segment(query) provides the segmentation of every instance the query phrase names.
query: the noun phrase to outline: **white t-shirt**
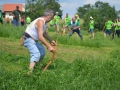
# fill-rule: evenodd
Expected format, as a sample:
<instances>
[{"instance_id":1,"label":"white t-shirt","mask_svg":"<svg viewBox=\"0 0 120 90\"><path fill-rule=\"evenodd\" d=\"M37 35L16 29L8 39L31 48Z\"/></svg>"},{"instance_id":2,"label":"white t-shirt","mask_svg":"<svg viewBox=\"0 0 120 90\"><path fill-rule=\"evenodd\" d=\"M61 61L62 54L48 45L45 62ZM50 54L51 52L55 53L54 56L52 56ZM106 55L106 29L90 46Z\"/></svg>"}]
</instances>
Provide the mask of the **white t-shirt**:
<instances>
[{"instance_id":1,"label":"white t-shirt","mask_svg":"<svg viewBox=\"0 0 120 90\"><path fill-rule=\"evenodd\" d=\"M24 31L27 33L33 38L36 40L39 40L38 33L38 31L35 25L38 19L39 20L40 19L44 21L44 32L46 30L46 26L45 21L43 18L38 18L33 21L28 25L26 30Z\"/></svg>"}]
</instances>

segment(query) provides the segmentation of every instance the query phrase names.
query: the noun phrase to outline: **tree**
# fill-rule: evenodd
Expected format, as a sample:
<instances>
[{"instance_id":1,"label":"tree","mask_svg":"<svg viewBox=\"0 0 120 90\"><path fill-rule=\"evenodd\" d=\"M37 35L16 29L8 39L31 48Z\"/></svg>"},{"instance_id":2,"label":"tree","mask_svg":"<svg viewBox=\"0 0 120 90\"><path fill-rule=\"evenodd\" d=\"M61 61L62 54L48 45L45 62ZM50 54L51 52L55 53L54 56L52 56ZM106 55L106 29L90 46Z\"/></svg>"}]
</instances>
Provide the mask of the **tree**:
<instances>
[{"instance_id":1,"label":"tree","mask_svg":"<svg viewBox=\"0 0 120 90\"><path fill-rule=\"evenodd\" d=\"M91 4L87 4L87 5L82 6L84 7L80 7L76 10L79 12L77 12L80 17L83 18L87 11L88 11L92 8Z\"/></svg>"},{"instance_id":2,"label":"tree","mask_svg":"<svg viewBox=\"0 0 120 90\"><path fill-rule=\"evenodd\" d=\"M95 22L95 28L100 31L101 30L103 29L105 22L106 18L110 18L113 22L117 16L120 15L120 14L117 10L116 12L114 5L112 8L109 4L110 3L98 1L93 5L88 4L83 6L84 7L79 7L77 10L77 12L80 16L81 17L84 19L84 23L83 26L85 30L88 30L89 28L89 17L92 16L94 18Z\"/></svg>"},{"instance_id":3,"label":"tree","mask_svg":"<svg viewBox=\"0 0 120 90\"><path fill-rule=\"evenodd\" d=\"M62 14L62 10L60 10L60 6L61 7L59 3L57 2L60 0L26 0L26 16L28 16L28 15L33 19L38 18L36 17L42 16L45 10L49 8L50 9L54 10L56 12L57 11L61 13L59 14Z\"/></svg>"}]
</instances>

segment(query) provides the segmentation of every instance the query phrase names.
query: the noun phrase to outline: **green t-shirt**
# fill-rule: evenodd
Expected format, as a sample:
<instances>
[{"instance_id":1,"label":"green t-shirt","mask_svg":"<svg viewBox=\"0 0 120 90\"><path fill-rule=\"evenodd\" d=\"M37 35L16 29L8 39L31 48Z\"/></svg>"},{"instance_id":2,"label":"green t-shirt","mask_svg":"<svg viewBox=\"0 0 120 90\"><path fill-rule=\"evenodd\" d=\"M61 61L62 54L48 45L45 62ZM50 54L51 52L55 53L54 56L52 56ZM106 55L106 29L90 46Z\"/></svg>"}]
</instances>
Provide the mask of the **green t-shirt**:
<instances>
[{"instance_id":1,"label":"green t-shirt","mask_svg":"<svg viewBox=\"0 0 120 90\"><path fill-rule=\"evenodd\" d=\"M0 12L0 20L2 20L2 12Z\"/></svg>"},{"instance_id":2,"label":"green t-shirt","mask_svg":"<svg viewBox=\"0 0 120 90\"><path fill-rule=\"evenodd\" d=\"M90 23L90 29L94 29L94 20L91 20Z\"/></svg>"},{"instance_id":3,"label":"green t-shirt","mask_svg":"<svg viewBox=\"0 0 120 90\"><path fill-rule=\"evenodd\" d=\"M79 23L80 22L80 18L79 17L76 19Z\"/></svg>"},{"instance_id":4,"label":"green t-shirt","mask_svg":"<svg viewBox=\"0 0 120 90\"><path fill-rule=\"evenodd\" d=\"M79 17L75 20L79 23L80 23L80 19Z\"/></svg>"},{"instance_id":5,"label":"green t-shirt","mask_svg":"<svg viewBox=\"0 0 120 90\"><path fill-rule=\"evenodd\" d=\"M60 17L56 15L55 14L54 19L55 24L59 24L58 23L60 19Z\"/></svg>"},{"instance_id":6,"label":"green t-shirt","mask_svg":"<svg viewBox=\"0 0 120 90\"><path fill-rule=\"evenodd\" d=\"M72 26L72 28L79 26L80 26L80 23L77 21L73 22L72 20L71 22L69 22L67 26Z\"/></svg>"},{"instance_id":7,"label":"green t-shirt","mask_svg":"<svg viewBox=\"0 0 120 90\"><path fill-rule=\"evenodd\" d=\"M50 25L54 25L54 20L52 20L48 23L50 23Z\"/></svg>"},{"instance_id":8,"label":"green t-shirt","mask_svg":"<svg viewBox=\"0 0 120 90\"><path fill-rule=\"evenodd\" d=\"M14 14L15 18L14 16L14 19L19 20L19 15L21 15L21 12L19 10L15 10L11 13Z\"/></svg>"},{"instance_id":9,"label":"green t-shirt","mask_svg":"<svg viewBox=\"0 0 120 90\"><path fill-rule=\"evenodd\" d=\"M30 17L27 17L26 20L27 23L30 23L31 21Z\"/></svg>"},{"instance_id":10,"label":"green t-shirt","mask_svg":"<svg viewBox=\"0 0 120 90\"><path fill-rule=\"evenodd\" d=\"M69 25L68 24L71 20L71 18L70 17L66 17L65 20L65 25Z\"/></svg>"},{"instance_id":11,"label":"green t-shirt","mask_svg":"<svg viewBox=\"0 0 120 90\"><path fill-rule=\"evenodd\" d=\"M117 23L117 22L114 23L115 27L115 30L120 30L120 26L117 25L120 25L120 22Z\"/></svg>"},{"instance_id":12,"label":"green t-shirt","mask_svg":"<svg viewBox=\"0 0 120 90\"><path fill-rule=\"evenodd\" d=\"M106 28L107 30L111 30L111 27L113 23L112 21L108 20L106 23Z\"/></svg>"}]
</instances>

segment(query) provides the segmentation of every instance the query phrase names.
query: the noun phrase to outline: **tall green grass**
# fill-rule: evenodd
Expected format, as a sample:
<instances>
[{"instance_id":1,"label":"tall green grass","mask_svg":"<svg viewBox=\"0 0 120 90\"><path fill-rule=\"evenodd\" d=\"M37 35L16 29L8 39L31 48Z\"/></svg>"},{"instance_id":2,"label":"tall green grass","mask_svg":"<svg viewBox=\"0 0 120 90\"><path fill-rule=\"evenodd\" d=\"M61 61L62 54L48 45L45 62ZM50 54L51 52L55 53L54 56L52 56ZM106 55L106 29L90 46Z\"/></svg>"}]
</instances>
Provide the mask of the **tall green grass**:
<instances>
[{"instance_id":1,"label":"tall green grass","mask_svg":"<svg viewBox=\"0 0 120 90\"><path fill-rule=\"evenodd\" d=\"M16 27L12 25L6 24L2 24L4 25L0 25L0 37L14 38L19 39L22 35L25 30L26 27L24 26L25 27L22 26Z\"/></svg>"},{"instance_id":2,"label":"tall green grass","mask_svg":"<svg viewBox=\"0 0 120 90\"><path fill-rule=\"evenodd\" d=\"M3 90L40 90L38 89L45 90L118 90L120 89L119 84L120 86L120 81L119 77L120 71L120 64L119 66L120 61L117 57L116 60L113 56L111 60L104 60L104 61L100 59L96 60L92 59L88 59L84 60L79 58L74 61L75 62L70 63L66 63L66 62L59 59L60 60L55 60L50 66L46 72L43 72L42 68L41 68L38 66L36 66L36 68L33 74L29 75L27 75L27 70L25 66L26 66L26 59L25 55L23 58L16 60L11 59L15 57L14 55L9 55L8 53L4 53L4 55L1 55L0 58L8 55L8 58L10 59L4 59L4 63L10 61L8 65L8 67L10 67L9 65L16 64L17 68L20 66L24 68L21 70L14 70L16 68L12 68L14 69L12 70L6 70L6 67L1 67L0 65L0 89ZM45 65L45 61L42 65L43 68ZM114 53L116 55L117 53L115 52L111 52ZM19 64L18 62L19 60ZM23 62L24 60L24 64Z\"/></svg>"},{"instance_id":3,"label":"tall green grass","mask_svg":"<svg viewBox=\"0 0 120 90\"><path fill-rule=\"evenodd\" d=\"M99 48L100 47L115 46L116 44L119 45L120 43L118 38L117 37L113 40L108 39L107 37L106 40L103 36L103 35L104 34L99 32L95 33L95 39L93 40L91 40L91 36L90 33L87 32L83 30L81 30L81 32L83 35L83 41L81 41L79 37L77 37L74 33L69 39L69 33L63 36L62 36L60 32L59 35L55 35L55 27L51 27L53 28L49 28L48 33L50 33L50 36L54 39L58 38L59 40L59 44L73 45L89 47L95 47ZM2 37L13 38L20 39L22 35L26 28L27 27L21 27L23 26L16 27L12 25L11 26L7 24L3 24L5 25L0 26L0 36ZM110 42L112 41L112 43Z\"/></svg>"},{"instance_id":4,"label":"tall green grass","mask_svg":"<svg viewBox=\"0 0 120 90\"><path fill-rule=\"evenodd\" d=\"M116 36L113 40L108 38L107 36L106 40L100 32L95 33L95 38L96 39L92 40L89 33L84 31L84 30L81 31L83 35L83 41L81 41L79 37L78 37L74 34L69 39L68 35L54 35L55 29L54 27L49 29L50 36L54 39L54 40L58 38L58 49L61 53L64 52L64 47L65 49L66 47L66 52L65 53L70 53L69 57L68 57L63 53L61 57L58 53L58 58L55 58L52 64L48 67L47 71L43 72L43 69L48 62L49 60L49 56L46 56L41 64L37 64L32 74L28 75L27 75L29 63L29 58L28 53L24 51L19 47L15 47L15 45L19 45L14 42L18 43L19 40L21 36L25 29L25 27L16 27L5 24L6 25L0 26L0 37L5 37L5 39L1 38L0 41L2 45L0 45L0 90L120 90L120 78L119 80L120 72L120 40ZM72 60L73 62L67 62L61 58L63 57L69 58L67 59L71 61L71 57L75 55L75 51L76 53L78 48L83 50L79 53L84 53L82 54L78 53L76 59ZM92 56L84 56L88 54L91 55L92 52L87 52L88 49L90 51L94 50L95 54L94 52ZM75 50L70 50L74 48ZM22 53L17 53L19 52L24 52ZM84 55L80 57L79 55ZM14 48L14 51L11 50ZM82 57L86 57L87 58L82 58ZM7 44L4 43L6 42ZM101 55L96 55L99 54Z\"/></svg>"},{"instance_id":5,"label":"tall green grass","mask_svg":"<svg viewBox=\"0 0 120 90\"><path fill-rule=\"evenodd\" d=\"M75 35L77 34L75 33L70 37L69 38L69 34L65 35L56 35L58 36L55 35L51 36L55 39L58 38L59 42L59 44L71 45L78 46L93 47L97 48L104 47L113 47L114 46L115 47L119 45L120 43L119 37L118 39L117 37L114 39L113 40L108 38L109 37L105 38L102 36L104 35L99 32L95 33L95 38L96 39L92 40L91 36L92 35L84 31L80 31L83 33L83 40L81 40L79 36Z\"/></svg>"}]
</instances>

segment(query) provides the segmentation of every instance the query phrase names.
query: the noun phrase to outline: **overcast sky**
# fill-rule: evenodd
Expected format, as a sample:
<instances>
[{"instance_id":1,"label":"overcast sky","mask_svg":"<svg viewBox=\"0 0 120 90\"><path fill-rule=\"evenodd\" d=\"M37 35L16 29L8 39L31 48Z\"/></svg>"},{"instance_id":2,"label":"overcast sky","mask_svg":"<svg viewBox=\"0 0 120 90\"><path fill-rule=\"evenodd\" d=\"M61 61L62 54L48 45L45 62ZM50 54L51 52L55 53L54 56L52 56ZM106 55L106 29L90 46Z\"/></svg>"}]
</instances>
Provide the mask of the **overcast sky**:
<instances>
[{"instance_id":1,"label":"overcast sky","mask_svg":"<svg viewBox=\"0 0 120 90\"><path fill-rule=\"evenodd\" d=\"M74 14L78 11L76 11L77 8L86 4L92 4L92 5L97 1L99 0L59 0L60 6L61 4L61 8L63 11L63 18L67 12L71 18L72 16L73 18ZM116 10L120 10L120 0L100 0L98 1L108 2L111 6L115 6ZM25 0L0 0L0 4L11 3L20 3L24 4L25 2Z\"/></svg>"}]
</instances>

